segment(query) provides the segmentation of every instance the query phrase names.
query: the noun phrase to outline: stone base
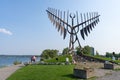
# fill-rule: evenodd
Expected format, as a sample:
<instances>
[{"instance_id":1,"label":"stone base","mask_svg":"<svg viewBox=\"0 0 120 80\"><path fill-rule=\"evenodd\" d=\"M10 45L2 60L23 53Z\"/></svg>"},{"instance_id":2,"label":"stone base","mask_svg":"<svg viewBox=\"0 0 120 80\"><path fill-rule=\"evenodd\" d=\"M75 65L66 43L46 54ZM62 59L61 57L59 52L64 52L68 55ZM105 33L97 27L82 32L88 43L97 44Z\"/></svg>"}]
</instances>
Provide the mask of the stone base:
<instances>
[{"instance_id":1,"label":"stone base","mask_svg":"<svg viewBox=\"0 0 120 80\"><path fill-rule=\"evenodd\" d=\"M74 69L74 76L77 77L82 78L80 79L85 79L90 78L95 76L94 71L94 69L88 68L86 69Z\"/></svg>"},{"instance_id":2,"label":"stone base","mask_svg":"<svg viewBox=\"0 0 120 80\"><path fill-rule=\"evenodd\" d=\"M104 64L104 68L107 69L114 69L114 65L113 64L105 63Z\"/></svg>"}]
</instances>

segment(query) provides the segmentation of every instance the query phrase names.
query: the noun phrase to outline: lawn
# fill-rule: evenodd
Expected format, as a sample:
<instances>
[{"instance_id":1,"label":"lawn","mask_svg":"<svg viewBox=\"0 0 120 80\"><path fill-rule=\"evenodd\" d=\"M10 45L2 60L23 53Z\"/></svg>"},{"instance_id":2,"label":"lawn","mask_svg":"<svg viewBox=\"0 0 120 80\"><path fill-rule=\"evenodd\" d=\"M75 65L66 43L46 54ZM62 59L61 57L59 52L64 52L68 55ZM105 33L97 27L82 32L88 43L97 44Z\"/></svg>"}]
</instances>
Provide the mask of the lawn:
<instances>
[{"instance_id":1,"label":"lawn","mask_svg":"<svg viewBox=\"0 0 120 80\"><path fill-rule=\"evenodd\" d=\"M10 76L7 80L76 80L73 76L73 71L74 65L28 65L30 66L26 66L16 71L14 74Z\"/></svg>"},{"instance_id":2,"label":"lawn","mask_svg":"<svg viewBox=\"0 0 120 80\"><path fill-rule=\"evenodd\" d=\"M7 79L8 80L85 80L83 79L75 78L73 75L73 71L74 65L28 65L30 66L26 66L18 70ZM96 80L94 79L87 79L90 80Z\"/></svg>"}]
</instances>

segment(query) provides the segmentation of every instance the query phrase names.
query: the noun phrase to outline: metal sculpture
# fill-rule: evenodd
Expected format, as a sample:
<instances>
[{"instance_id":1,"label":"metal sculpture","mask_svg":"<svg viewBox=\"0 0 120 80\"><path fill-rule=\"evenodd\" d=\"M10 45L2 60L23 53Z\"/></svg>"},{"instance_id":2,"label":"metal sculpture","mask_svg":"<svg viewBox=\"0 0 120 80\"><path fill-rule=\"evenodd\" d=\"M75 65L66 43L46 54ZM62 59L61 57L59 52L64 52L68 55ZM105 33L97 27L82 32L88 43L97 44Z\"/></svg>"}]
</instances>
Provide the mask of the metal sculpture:
<instances>
[{"instance_id":1,"label":"metal sculpture","mask_svg":"<svg viewBox=\"0 0 120 80\"><path fill-rule=\"evenodd\" d=\"M99 19L100 14L99 16L98 13L99 12L93 12L85 14L86 13L82 14L81 12L79 15L77 11L76 14L69 13L69 11L65 12L64 10L63 12L59 10L51 8L49 8L46 10L49 18L53 24L54 25L55 25L58 30L59 33L59 30L62 36L63 34L63 39L65 39L68 32L70 34L70 38L69 47L70 51L74 51L74 43L77 41L79 45L79 46L81 50L81 47L80 42L78 38L77 34L80 30L81 37L82 35L83 40L85 40L85 35L88 36L88 35L96 25L97 23L98 25ZM78 14L81 18L81 20L78 20ZM71 18L71 24L69 19L69 18Z\"/></svg>"}]
</instances>

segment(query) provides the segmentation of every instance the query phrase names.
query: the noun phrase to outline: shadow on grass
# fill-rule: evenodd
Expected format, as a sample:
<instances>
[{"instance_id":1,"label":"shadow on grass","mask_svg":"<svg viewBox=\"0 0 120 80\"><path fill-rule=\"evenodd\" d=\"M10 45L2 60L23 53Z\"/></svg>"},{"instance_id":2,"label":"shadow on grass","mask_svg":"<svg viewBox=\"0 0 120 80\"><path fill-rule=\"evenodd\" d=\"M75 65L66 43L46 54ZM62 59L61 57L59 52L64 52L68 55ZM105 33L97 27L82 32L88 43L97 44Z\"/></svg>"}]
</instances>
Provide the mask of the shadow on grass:
<instances>
[{"instance_id":1,"label":"shadow on grass","mask_svg":"<svg viewBox=\"0 0 120 80\"><path fill-rule=\"evenodd\" d=\"M77 77L76 77L72 74L69 74L61 76L63 77L67 77L72 79L73 80L87 80L85 79L81 79Z\"/></svg>"},{"instance_id":2,"label":"shadow on grass","mask_svg":"<svg viewBox=\"0 0 120 80\"><path fill-rule=\"evenodd\" d=\"M68 77L73 79L77 78L72 74L68 74L66 75L61 76L64 77Z\"/></svg>"},{"instance_id":3,"label":"shadow on grass","mask_svg":"<svg viewBox=\"0 0 120 80\"><path fill-rule=\"evenodd\" d=\"M96 80L96 77L92 77L88 79L82 79L78 77L76 77L72 74L66 74L68 75L64 75L61 77L66 77L70 78L74 80Z\"/></svg>"}]
</instances>

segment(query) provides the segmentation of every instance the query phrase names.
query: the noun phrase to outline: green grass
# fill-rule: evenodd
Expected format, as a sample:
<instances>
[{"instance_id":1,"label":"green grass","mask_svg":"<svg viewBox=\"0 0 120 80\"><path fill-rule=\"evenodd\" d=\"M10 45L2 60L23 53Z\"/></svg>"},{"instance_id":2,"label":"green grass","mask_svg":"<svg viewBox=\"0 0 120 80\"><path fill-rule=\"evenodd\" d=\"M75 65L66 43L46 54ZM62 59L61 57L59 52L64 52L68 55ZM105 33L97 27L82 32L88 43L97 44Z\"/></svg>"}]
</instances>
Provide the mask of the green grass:
<instances>
[{"instance_id":1,"label":"green grass","mask_svg":"<svg viewBox=\"0 0 120 80\"><path fill-rule=\"evenodd\" d=\"M105 57L95 56L95 58L96 58L107 61L113 62L117 64L120 63L120 60L113 60L110 58Z\"/></svg>"},{"instance_id":2,"label":"green grass","mask_svg":"<svg viewBox=\"0 0 120 80\"><path fill-rule=\"evenodd\" d=\"M101 60L106 61L112 62L118 64L120 63L120 60L114 60L114 61L110 58L98 56L94 56L83 54L89 57Z\"/></svg>"},{"instance_id":3,"label":"green grass","mask_svg":"<svg viewBox=\"0 0 120 80\"><path fill-rule=\"evenodd\" d=\"M60 55L62 56L58 56L58 57L46 60L44 61L47 62L66 62L66 57L68 57L70 62L72 62L72 57L69 55ZM58 58L58 61L55 59Z\"/></svg>"},{"instance_id":4,"label":"green grass","mask_svg":"<svg viewBox=\"0 0 120 80\"><path fill-rule=\"evenodd\" d=\"M85 79L79 79L74 77L73 75L73 71L74 65L31 65L24 67L18 70L7 79L8 80L87 80ZM95 78L90 78L92 79L86 79L89 80L95 80Z\"/></svg>"},{"instance_id":5,"label":"green grass","mask_svg":"<svg viewBox=\"0 0 120 80\"><path fill-rule=\"evenodd\" d=\"M72 74L73 74L73 67L75 66L71 65L30 65L25 67L21 69L20 69L17 71L6 80L75 80L75 79Z\"/></svg>"}]
</instances>

